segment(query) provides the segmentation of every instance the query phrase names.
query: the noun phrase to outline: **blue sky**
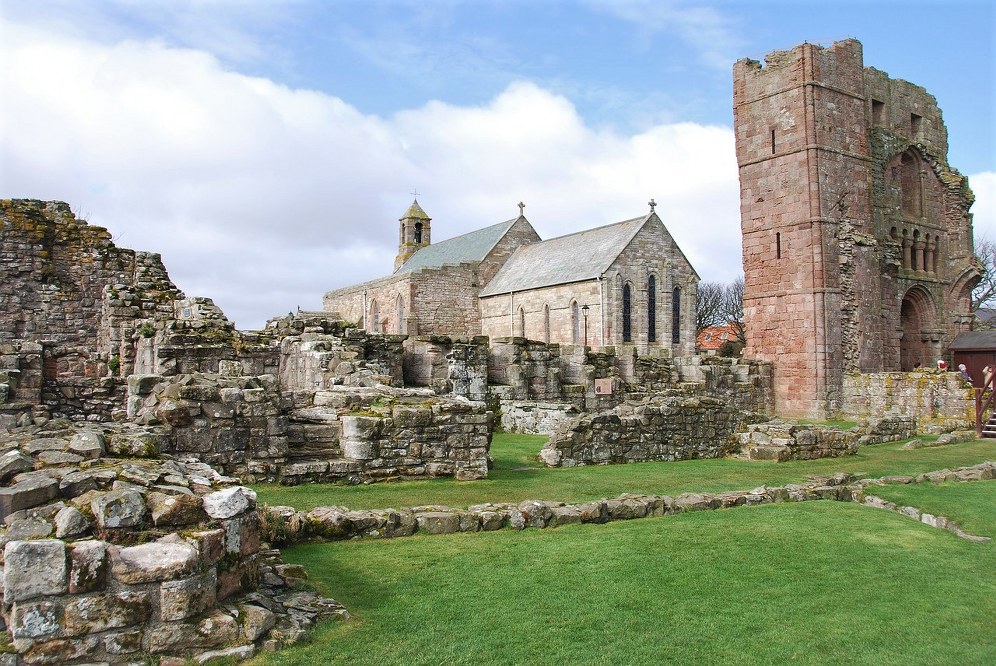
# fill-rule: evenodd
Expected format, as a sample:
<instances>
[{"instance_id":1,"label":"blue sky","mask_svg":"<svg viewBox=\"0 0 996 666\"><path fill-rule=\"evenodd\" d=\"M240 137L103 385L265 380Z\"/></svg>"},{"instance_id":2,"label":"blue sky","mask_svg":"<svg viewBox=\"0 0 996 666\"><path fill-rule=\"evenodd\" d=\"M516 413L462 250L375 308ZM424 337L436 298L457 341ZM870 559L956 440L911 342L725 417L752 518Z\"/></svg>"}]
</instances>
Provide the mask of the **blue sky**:
<instances>
[{"instance_id":1,"label":"blue sky","mask_svg":"<svg viewBox=\"0 0 996 666\"><path fill-rule=\"evenodd\" d=\"M415 187L433 222L433 238L441 239L515 216L520 198L540 235L549 237L640 215L649 197L704 279L725 281L737 276L739 262L738 199L732 136L732 62L807 41L825 44L851 36L863 41L865 63L923 86L938 98L949 131L951 164L973 180L977 234L996 238L996 146L994 122L996 15L990 2L735 2L589 1L253 2L219 1L3 2L0 6L0 71L6 94L0 104L0 195L66 200L93 223L108 227L123 246L160 251L174 279L189 295L211 295L242 328L260 326L266 318L297 307L317 308L322 291L388 273L395 251L397 221Z\"/></svg>"}]
</instances>

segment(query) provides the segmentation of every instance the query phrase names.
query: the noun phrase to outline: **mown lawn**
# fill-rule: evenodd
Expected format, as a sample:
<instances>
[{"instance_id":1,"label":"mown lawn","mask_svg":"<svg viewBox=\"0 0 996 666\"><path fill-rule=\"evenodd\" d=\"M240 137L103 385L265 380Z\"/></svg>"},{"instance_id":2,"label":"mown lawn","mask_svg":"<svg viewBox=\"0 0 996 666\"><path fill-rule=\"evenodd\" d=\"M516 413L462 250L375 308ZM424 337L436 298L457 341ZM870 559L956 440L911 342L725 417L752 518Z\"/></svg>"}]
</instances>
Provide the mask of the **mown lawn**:
<instances>
[{"instance_id":1,"label":"mown lawn","mask_svg":"<svg viewBox=\"0 0 996 666\"><path fill-rule=\"evenodd\" d=\"M725 459L548 469L536 457L546 438L540 436L496 434L492 446L495 468L486 479L464 483L448 479L350 486L307 484L301 486L255 485L260 501L270 505L289 505L304 509L325 505L340 505L355 509L397 507L436 504L464 507L482 502L518 502L528 499L574 502L617 496L622 493L663 494L675 495L685 492L749 489L763 484L774 485L803 481L808 476L845 471L865 476L896 474L910 475L943 468L975 464L987 460L996 460L996 439L969 442L942 447L902 450L900 444L885 444L862 448L858 455L843 458L773 463Z\"/></svg>"},{"instance_id":2,"label":"mown lawn","mask_svg":"<svg viewBox=\"0 0 996 666\"><path fill-rule=\"evenodd\" d=\"M988 664L996 653L996 545L975 544L887 511L828 501L759 506L616 523L547 529L357 541L292 547L284 552L287 560L306 565L315 586L344 603L355 618L321 626L308 644L256 659L255 664L742 664L793 663L816 664ZM931 505L977 534L996 536L996 481L944 486L890 487L882 492L906 493L908 503Z\"/></svg>"}]
</instances>

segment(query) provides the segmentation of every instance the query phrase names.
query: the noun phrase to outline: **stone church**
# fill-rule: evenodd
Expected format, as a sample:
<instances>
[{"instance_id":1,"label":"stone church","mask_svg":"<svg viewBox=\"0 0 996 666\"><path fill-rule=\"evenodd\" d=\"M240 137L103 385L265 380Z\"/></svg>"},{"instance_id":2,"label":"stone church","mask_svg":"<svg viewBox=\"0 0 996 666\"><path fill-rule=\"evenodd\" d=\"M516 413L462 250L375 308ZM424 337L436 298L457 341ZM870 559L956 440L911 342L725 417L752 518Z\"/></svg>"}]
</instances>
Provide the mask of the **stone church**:
<instances>
[{"instance_id":1,"label":"stone church","mask_svg":"<svg viewBox=\"0 0 996 666\"><path fill-rule=\"evenodd\" d=\"M827 47L806 44L767 55L764 64L746 58L734 66L734 126L740 176L744 271L744 314L747 336L745 357L772 362L776 411L780 414L822 418L840 413L844 375L933 367L958 333L971 328L971 292L981 273L974 252L971 207L974 197L965 178L947 163L947 133L936 99L920 87L864 65L861 43L850 38Z\"/></svg>"},{"instance_id":2,"label":"stone church","mask_svg":"<svg viewBox=\"0 0 996 666\"><path fill-rule=\"evenodd\" d=\"M369 331L389 334L521 337L552 343L585 345L595 348L628 344L645 353L653 349L666 349L676 356L695 352L695 296L699 277L656 213L652 199L648 215L543 241L524 215L521 202L518 217L437 243L431 243L431 219L415 200L400 219L399 248L393 275L326 293L322 307Z\"/></svg>"}]
</instances>

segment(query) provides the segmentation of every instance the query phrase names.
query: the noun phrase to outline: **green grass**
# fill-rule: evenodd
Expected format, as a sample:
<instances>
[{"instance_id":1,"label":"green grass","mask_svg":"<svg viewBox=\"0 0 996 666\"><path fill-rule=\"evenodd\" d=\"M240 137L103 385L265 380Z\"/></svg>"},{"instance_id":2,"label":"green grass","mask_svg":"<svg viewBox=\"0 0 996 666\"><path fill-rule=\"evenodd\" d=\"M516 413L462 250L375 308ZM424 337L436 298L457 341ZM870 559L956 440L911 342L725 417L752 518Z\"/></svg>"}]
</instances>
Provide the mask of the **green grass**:
<instances>
[{"instance_id":1,"label":"green grass","mask_svg":"<svg viewBox=\"0 0 996 666\"><path fill-rule=\"evenodd\" d=\"M257 658L257 665L367 664L757 664L793 662L807 664L990 664L996 647L996 546L969 542L898 515L853 504L828 501L771 505L614 523L550 529L343 542L293 547L285 551L286 560L306 565L317 588L344 603L355 618L320 626L309 644ZM992 532L996 507L996 483L970 484L972 499ZM962 515L968 495L957 495L948 513Z\"/></svg>"},{"instance_id":2,"label":"green grass","mask_svg":"<svg viewBox=\"0 0 996 666\"><path fill-rule=\"evenodd\" d=\"M996 539L996 511L992 501L996 493L996 481L985 482L930 484L932 483L903 485L893 484L881 487L874 486L868 487L867 492L904 506L914 506L923 511L953 519L965 530L974 535L990 537Z\"/></svg>"},{"instance_id":3,"label":"green grass","mask_svg":"<svg viewBox=\"0 0 996 666\"><path fill-rule=\"evenodd\" d=\"M901 442L863 447L857 455L843 458L777 463L723 459L564 468L548 468L535 457L545 441L543 436L496 434L491 449L496 465L487 479L465 482L445 479L350 486L309 484L293 487L266 484L253 486L261 502L271 505L289 505L304 509L325 505L342 505L353 509L399 507L433 504L464 507L482 502L518 502L528 499L575 502L618 496L623 493L662 494L676 495L684 492L750 489L763 484L774 485L803 481L809 475L825 475L844 470L862 476L905 475L996 460L996 440L981 440L940 447L902 451Z\"/></svg>"}]
</instances>

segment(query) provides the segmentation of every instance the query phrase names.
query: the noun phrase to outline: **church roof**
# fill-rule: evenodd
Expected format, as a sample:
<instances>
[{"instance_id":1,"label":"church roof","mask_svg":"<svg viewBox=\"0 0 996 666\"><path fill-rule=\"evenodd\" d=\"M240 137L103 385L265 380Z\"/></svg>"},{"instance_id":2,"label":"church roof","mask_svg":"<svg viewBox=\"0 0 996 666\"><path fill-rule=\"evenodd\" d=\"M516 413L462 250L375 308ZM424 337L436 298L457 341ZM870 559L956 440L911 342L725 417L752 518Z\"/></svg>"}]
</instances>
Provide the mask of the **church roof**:
<instances>
[{"instance_id":1,"label":"church roof","mask_svg":"<svg viewBox=\"0 0 996 666\"><path fill-rule=\"evenodd\" d=\"M482 261L491 250L519 218L515 218L510 220L429 245L420 249L405 262L395 273L409 272L426 268L436 268L446 265L454 265L462 263Z\"/></svg>"},{"instance_id":2,"label":"church roof","mask_svg":"<svg viewBox=\"0 0 996 666\"><path fill-rule=\"evenodd\" d=\"M519 247L479 295L482 297L598 278L607 270L649 218L649 215L609 225Z\"/></svg>"}]
</instances>

